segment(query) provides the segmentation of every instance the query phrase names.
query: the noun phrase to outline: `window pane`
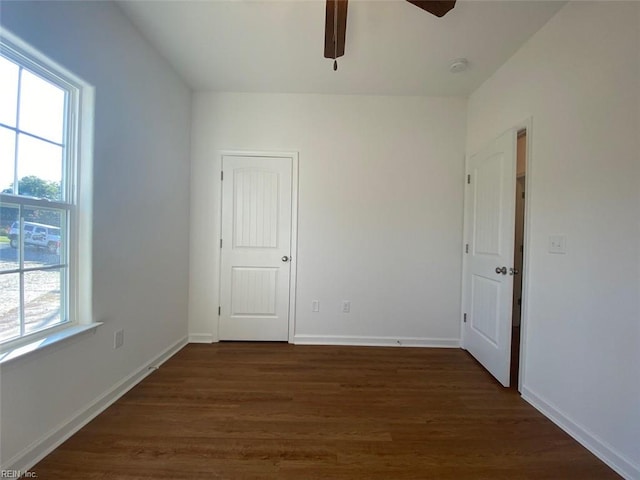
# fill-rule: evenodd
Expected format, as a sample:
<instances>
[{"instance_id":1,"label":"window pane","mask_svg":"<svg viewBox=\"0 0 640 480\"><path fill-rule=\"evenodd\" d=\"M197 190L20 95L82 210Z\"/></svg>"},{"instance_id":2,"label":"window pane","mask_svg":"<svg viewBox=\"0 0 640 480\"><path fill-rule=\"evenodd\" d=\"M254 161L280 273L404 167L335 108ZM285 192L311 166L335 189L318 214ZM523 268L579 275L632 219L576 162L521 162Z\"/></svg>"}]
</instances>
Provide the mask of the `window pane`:
<instances>
[{"instance_id":1,"label":"window pane","mask_svg":"<svg viewBox=\"0 0 640 480\"><path fill-rule=\"evenodd\" d=\"M25 305L24 309L25 329L25 333L32 333L39 330L53 326L61 322L61 286L63 283L64 268L60 270L32 271L24 273L24 297Z\"/></svg>"},{"instance_id":2,"label":"window pane","mask_svg":"<svg viewBox=\"0 0 640 480\"><path fill-rule=\"evenodd\" d=\"M20 110L19 129L58 143L62 143L63 134L65 91L23 69L22 74L20 98Z\"/></svg>"},{"instance_id":3,"label":"window pane","mask_svg":"<svg viewBox=\"0 0 640 480\"><path fill-rule=\"evenodd\" d=\"M75 322L74 311L69 305L75 305L76 297L69 284L76 284L76 264L70 264L70 259L75 260L77 247L73 238L68 235L69 226L76 222L75 189L75 164L72 160L78 159L76 137L69 129L71 119L78 116L82 89L71 76L59 71L57 66L41 55L33 55L28 51L23 51L18 42L7 44L4 35L0 35L0 345L14 345L22 336L46 330L50 327Z\"/></svg>"},{"instance_id":4,"label":"window pane","mask_svg":"<svg viewBox=\"0 0 640 480\"><path fill-rule=\"evenodd\" d=\"M62 148L20 133L18 137L18 164L19 194L27 196L57 200L61 200L62 160Z\"/></svg>"},{"instance_id":5,"label":"window pane","mask_svg":"<svg viewBox=\"0 0 640 480\"><path fill-rule=\"evenodd\" d=\"M15 158L15 134L13 131L3 127L0 127L0 191L4 191L12 187L14 180Z\"/></svg>"},{"instance_id":6,"label":"window pane","mask_svg":"<svg viewBox=\"0 0 640 480\"><path fill-rule=\"evenodd\" d=\"M0 57L0 122L8 125L14 127L16 126L17 99L18 85L18 80L19 68L16 64L1 56Z\"/></svg>"},{"instance_id":7,"label":"window pane","mask_svg":"<svg viewBox=\"0 0 640 480\"><path fill-rule=\"evenodd\" d=\"M66 212L60 210L24 208L24 268L35 268L43 266L57 265L61 263L61 254L64 255L66 242L66 230L65 226Z\"/></svg>"},{"instance_id":8,"label":"window pane","mask_svg":"<svg viewBox=\"0 0 640 480\"><path fill-rule=\"evenodd\" d=\"M17 206L0 202L0 271L13 270L19 268L19 209Z\"/></svg>"},{"instance_id":9,"label":"window pane","mask_svg":"<svg viewBox=\"0 0 640 480\"><path fill-rule=\"evenodd\" d=\"M4 341L20 335L20 311L19 307L20 297L19 274L5 274L0 276L0 341Z\"/></svg>"}]
</instances>

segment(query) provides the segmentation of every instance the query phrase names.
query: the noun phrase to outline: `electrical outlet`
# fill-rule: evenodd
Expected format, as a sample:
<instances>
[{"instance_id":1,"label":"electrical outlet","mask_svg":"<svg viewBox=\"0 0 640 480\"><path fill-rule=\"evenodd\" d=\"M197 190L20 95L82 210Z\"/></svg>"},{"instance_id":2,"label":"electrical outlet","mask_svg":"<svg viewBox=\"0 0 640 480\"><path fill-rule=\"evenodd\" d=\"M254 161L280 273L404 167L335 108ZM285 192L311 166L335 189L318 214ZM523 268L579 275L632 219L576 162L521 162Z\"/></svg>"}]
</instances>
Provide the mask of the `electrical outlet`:
<instances>
[{"instance_id":1,"label":"electrical outlet","mask_svg":"<svg viewBox=\"0 0 640 480\"><path fill-rule=\"evenodd\" d=\"M351 303L350 301L343 301L342 309L343 313L350 313Z\"/></svg>"},{"instance_id":2,"label":"electrical outlet","mask_svg":"<svg viewBox=\"0 0 640 480\"><path fill-rule=\"evenodd\" d=\"M312 303L312 312L319 312L320 310L320 305L319 300L313 300Z\"/></svg>"},{"instance_id":3,"label":"electrical outlet","mask_svg":"<svg viewBox=\"0 0 640 480\"><path fill-rule=\"evenodd\" d=\"M121 329L114 333L114 349L116 349L122 347L124 343L124 331L125 330Z\"/></svg>"}]
</instances>

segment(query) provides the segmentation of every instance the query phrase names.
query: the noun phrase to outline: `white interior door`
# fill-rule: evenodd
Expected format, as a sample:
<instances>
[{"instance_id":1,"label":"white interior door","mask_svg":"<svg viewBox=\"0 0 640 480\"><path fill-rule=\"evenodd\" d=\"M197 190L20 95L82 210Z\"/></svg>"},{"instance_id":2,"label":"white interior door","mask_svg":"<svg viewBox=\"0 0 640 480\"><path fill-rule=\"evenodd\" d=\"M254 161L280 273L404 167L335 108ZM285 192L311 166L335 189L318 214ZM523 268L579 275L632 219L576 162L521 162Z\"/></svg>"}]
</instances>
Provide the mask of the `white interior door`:
<instances>
[{"instance_id":1,"label":"white interior door","mask_svg":"<svg viewBox=\"0 0 640 480\"><path fill-rule=\"evenodd\" d=\"M505 386L509 386L512 315L513 268L515 216L515 187L516 131L512 130L502 135L487 147L470 158L467 170L468 178L465 207L466 237L469 251L465 255L464 294L466 319L463 329L464 347L494 376Z\"/></svg>"},{"instance_id":2,"label":"white interior door","mask_svg":"<svg viewBox=\"0 0 640 480\"><path fill-rule=\"evenodd\" d=\"M288 341L292 238L292 158L224 155L222 161L223 176L222 187L222 227L219 340Z\"/></svg>"}]
</instances>

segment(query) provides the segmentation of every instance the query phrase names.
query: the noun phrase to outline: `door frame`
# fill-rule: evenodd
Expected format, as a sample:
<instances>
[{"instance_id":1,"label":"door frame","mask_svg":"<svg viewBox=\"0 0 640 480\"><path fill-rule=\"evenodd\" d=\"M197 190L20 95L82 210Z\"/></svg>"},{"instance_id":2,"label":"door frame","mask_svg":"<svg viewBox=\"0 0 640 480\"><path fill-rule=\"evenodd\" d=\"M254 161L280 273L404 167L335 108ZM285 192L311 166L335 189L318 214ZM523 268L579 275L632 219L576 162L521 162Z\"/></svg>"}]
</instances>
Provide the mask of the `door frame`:
<instances>
[{"instance_id":1,"label":"door frame","mask_svg":"<svg viewBox=\"0 0 640 480\"><path fill-rule=\"evenodd\" d=\"M526 367L526 350L528 331L530 327L529 323L530 297L530 258L531 236L531 207L533 178L533 117L529 117L496 135L486 143L495 139L510 131L517 136L519 131L526 130L527 138L526 151L525 202L524 225L524 247L523 256L522 291L520 341L518 387L520 393L524 384ZM465 279L468 272L468 262L464 247L468 242L470 231L469 219L467 215L469 198L469 190L465 186L464 191L463 212L463 224L461 298L460 327L460 347L465 350L465 330L464 313L467 309L468 295ZM469 161L476 151L465 154L464 182L466 186ZM517 162L517 156L514 156L514 162Z\"/></svg>"},{"instance_id":2,"label":"door frame","mask_svg":"<svg viewBox=\"0 0 640 480\"><path fill-rule=\"evenodd\" d=\"M288 343L294 343L296 311L297 263L298 217L298 179L299 153L295 151L269 151L247 150L220 150L218 156L217 174L218 196L218 219L216 245L220 245L222 237L223 203L222 181L223 161L224 156L231 156L265 158L290 158L292 163L291 180L291 235L290 242L291 248L289 290L288 329ZM216 248L216 263L215 274L218 282L217 297L220 304L222 287L221 270L221 248ZM215 316L216 320L215 337L219 339L220 318L216 311Z\"/></svg>"}]
</instances>

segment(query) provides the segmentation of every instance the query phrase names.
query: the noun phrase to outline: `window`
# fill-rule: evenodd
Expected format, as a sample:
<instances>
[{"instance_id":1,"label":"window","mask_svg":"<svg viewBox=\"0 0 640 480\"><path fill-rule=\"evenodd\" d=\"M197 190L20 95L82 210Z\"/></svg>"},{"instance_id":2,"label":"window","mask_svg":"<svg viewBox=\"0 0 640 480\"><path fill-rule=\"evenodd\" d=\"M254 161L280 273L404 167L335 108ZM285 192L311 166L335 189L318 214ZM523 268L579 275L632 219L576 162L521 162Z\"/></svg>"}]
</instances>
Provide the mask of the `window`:
<instances>
[{"instance_id":1,"label":"window","mask_svg":"<svg viewBox=\"0 0 640 480\"><path fill-rule=\"evenodd\" d=\"M80 120L85 87L91 89L87 85L5 31L0 41L0 345L3 349L39 338L51 332L79 323L80 297L78 288L80 272L88 270L80 268L80 261L90 262L90 258L83 258L83 239L78 219L90 205L82 204L80 169Z\"/></svg>"}]
</instances>

